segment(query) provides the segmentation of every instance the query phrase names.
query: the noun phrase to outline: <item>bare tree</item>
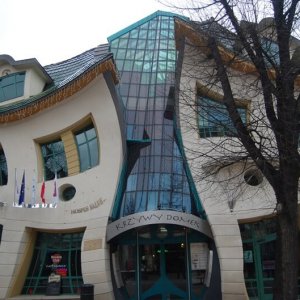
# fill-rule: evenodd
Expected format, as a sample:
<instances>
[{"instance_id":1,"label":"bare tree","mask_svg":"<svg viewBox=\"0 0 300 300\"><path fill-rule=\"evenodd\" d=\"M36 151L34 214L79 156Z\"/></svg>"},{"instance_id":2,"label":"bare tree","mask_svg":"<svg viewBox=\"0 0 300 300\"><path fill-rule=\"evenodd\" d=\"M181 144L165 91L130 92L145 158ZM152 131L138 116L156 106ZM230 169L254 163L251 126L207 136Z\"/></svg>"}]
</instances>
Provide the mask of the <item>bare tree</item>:
<instances>
[{"instance_id":1,"label":"bare tree","mask_svg":"<svg viewBox=\"0 0 300 300\"><path fill-rule=\"evenodd\" d=\"M189 14L192 21L179 21L187 28L182 41L178 39L176 43L185 47L184 68L181 73L180 98L189 109L184 121L203 138L201 147L195 145L189 149L202 163L198 173L198 180L217 181L226 180L227 192L230 188L229 182L233 182L230 207L234 209L235 201L244 190L235 179L250 166L255 165L257 169L267 180L274 193L274 210L277 222L276 273L274 292L274 299L297 299L298 289L298 204L300 167L299 144L300 114L300 43L297 38L299 27L300 8L299 0L268 0L262 1L208 0L204 2L198 1L183 1L179 5L163 2L181 14ZM238 171L223 177L217 176L221 170L228 169L232 164L239 165ZM199 121L194 123L194 117L190 113L192 108ZM195 86L190 82L196 82L198 96L195 101ZM251 172L246 180L256 180ZM217 104L210 101L211 98L217 100ZM185 57L189 53L190 58Z\"/></svg>"}]
</instances>

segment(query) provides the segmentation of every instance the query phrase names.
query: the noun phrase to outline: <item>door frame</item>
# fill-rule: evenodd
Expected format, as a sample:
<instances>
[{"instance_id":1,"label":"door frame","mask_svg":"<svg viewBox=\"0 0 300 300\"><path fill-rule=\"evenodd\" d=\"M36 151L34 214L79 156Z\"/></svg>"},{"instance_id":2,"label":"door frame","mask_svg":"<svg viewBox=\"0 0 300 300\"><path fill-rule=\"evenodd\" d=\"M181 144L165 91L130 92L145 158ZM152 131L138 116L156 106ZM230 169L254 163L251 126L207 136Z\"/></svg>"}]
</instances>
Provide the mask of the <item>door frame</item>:
<instances>
[{"instance_id":1,"label":"door frame","mask_svg":"<svg viewBox=\"0 0 300 300\"><path fill-rule=\"evenodd\" d=\"M141 264L140 245L153 245L157 244L161 245L183 243L185 244L185 262L187 287L185 292L188 297L183 299L190 300L203 299L207 288L203 285L201 288L200 294L193 294L192 285L191 252L190 254L190 243L210 243L210 238L199 232L186 227L170 224L153 224L138 229L133 229L129 232L119 235L117 239L114 239L113 244L123 246L127 245L135 247L135 258L136 256L135 264L136 272L135 270L136 289L135 294L126 298L130 300L145 299L141 290ZM168 236L166 237L160 238L154 234L160 226L168 228ZM180 235L171 235L170 232L175 233L177 228ZM144 238L148 233L151 237ZM126 291L126 283L124 287Z\"/></svg>"}]
</instances>

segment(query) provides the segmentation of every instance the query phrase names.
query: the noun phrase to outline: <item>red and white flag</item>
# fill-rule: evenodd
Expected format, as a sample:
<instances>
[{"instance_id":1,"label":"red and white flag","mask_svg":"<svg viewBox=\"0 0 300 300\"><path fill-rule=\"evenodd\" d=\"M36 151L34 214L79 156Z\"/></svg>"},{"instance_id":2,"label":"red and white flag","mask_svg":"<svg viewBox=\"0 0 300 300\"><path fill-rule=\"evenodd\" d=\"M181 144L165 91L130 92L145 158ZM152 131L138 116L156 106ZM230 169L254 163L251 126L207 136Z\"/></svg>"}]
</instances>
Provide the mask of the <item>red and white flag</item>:
<instances>
[{"instance_id":1,"label":"red and white flag","mask_svg":"<svg viewBox=\"0 0 300 300\"><path fill-rule=\"evenodd\" d=\"M57 181L57 173L55 173L54 184L53 196L52 200L53 204L57 204L58 202L58 196Z\"/></svg>"},{"instance_id":2,"label":"red and white flag","mask_svg":"<svg viewBox=\"0 0 300 300\"><path fill-rule=\"evenodd\" d=\"M43 204L45 204L45 182L43 177L43 182L41 188L40 196Z\"/></svg>"}]
</instances>

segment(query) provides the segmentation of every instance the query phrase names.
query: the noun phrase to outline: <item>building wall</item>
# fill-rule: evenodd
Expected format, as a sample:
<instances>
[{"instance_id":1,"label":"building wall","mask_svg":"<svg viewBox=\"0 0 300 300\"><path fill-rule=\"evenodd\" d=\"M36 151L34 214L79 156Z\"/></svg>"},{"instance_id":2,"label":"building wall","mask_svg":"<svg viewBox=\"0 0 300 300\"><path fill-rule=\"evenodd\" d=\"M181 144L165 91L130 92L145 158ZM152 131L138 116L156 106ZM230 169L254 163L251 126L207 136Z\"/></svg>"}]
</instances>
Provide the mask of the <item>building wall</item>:
<instances>
[{"instance_id":1,"label":"building wall","mask_svg":"<svg viewBox=\"0 0 300 300\"><path fill-rule=\"evenodd\" d=\"M213 168L218 167L217 163L212 163L212 158L222 159L227 157L243 147L236 145L236 139L230 139L215 137L206 139L200 138L197 121L197 114L195 110L195 103L199 86L208 88L216 94L222 94L220 86L213 83L214 69L211 60L209 60L194 48L186 46L182 64L179 98L178 103L180 126L185 152L200 198L210 223L220 260L222 288L223 299L233 300L238 299L248 299L244 281L243 266L243 250L239 227L239 223L271 215L274 211L275 205L275 196L265 178L259 186L249 186L244 179L245 166L242 162L234 164L218 172L212 176L208 176ZM251 89L252 78L236 71L231 71L231 79L234 92L234 96L239 99L243 99L248 102L248 108L254 111L254 115L258 117L262 112L259 102L261 98L258 94L256 89ZM226 147L234 152L228 151L218 146L221 140L226 141Z\"/></svg>"},{"instance_id":2,"label":"building wall","mask_svg":"<svg viewBox=\"0 0 300 300\"><path fill-rule=\"evenodd\" d=\"M22 287L26 274L24 267L25 262L31 261L31 257L25 257L31 242L33 233L42 230L54 232L84 230L84 234L81 249L82 273L84 282L95 284L95 299L112 299L112 290L109 263L109 255L105 239L106 226L111 209L123 160L122 136L115 106L103 76L99 76L92 83L75 95L59 104L40 113L19 122L6 124L0 127L0 141L6 156L8 168L8 185L0 187L1 201L6 202L6 206L0 208L0 219L3 226L2 240L0 246L0 299L18 294ZM58 179L58 187L67 184L72 184L76 189L76 196L68 202L59 201L57 208L21 208L13 207L15 184L15 170L17 170L17 179L20 186L23 169L26 173L26 179L25 202L30 202L31 194L31 184L34 171L38 173L37 200L41 203L39 196L42 178L40 152L36 140L40 140L71 127L87 115L91 115L98 134L100 145L100 157L98 166L76 175ZM53 190L53 181L46 181L46 203L51 201Z\"/></svg>"}]
</instances>

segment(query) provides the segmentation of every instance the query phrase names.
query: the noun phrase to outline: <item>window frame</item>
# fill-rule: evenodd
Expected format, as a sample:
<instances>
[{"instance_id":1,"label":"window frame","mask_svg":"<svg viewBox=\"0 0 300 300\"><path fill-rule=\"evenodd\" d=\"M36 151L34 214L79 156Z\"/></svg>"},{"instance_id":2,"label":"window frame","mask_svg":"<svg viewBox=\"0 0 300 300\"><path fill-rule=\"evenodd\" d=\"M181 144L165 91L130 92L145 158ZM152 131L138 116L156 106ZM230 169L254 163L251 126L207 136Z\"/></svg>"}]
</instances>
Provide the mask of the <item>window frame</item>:
<instances>
[{"instance_id":1,"label":"window frame","mask_svg":"<svg viewBox=\"0 0 300 300\"><path fill-rule=\"evenodd\" d=\"M61 178L69 176L68 175L68 163L66 158L66 154L65 150L64 143L61 138L58 138L53 140L46 142L40 144L42 163L44 180L53 180L55 177L55 173L57 174L57 178ZM46 171L46 158L54 158L55 162L56 165L57 163L57 157L61 156L62 154L63 156L63 160L65 164L66 170L67 171L64 171L64 167L62 165L61 171L57 170L53 171L49 168L47 168L52 174L51 176L48 176ZM54 152L52 148L46 148L52 152L49 156L47 153L46 157L43 153L43 147L46 147L46 145L53 145L59 143L60 141L63 150L59 152Z\"/></svg>"},{"instance_id":2,"label":"window frame","mask_svg":"<svg viewBox=\"0 0 300 300\"><path fill-rule=\"evenodd\" d=\"M198 130L200 138L225 137L236 137L237 135L234 125L231 120L228 112L226 108L224 103L218 99L206 95L198 94L197 96L196 103L197 109L196 113L197 117L197 122ZM241 101L236 101L236 105L243 122L247 125L247 119L248 109L247 104L241 103ZM204 100L207 106L206 110L201 116L201 110L203 110L203 105L201 105L201 101L203 103ZM207 119L202 120L202 116ZM215 118L215 123L211 120ZM215 111L219 114L214 115ZM207 123L207 125L204 124Z\"/></svg>"},{"instance_id":3,"label":"window frame","mask_svg":"<svg viewBox=\"0 0 300 300\"><path fill-rule=\"evenodd\" d=\"M22 72L11 73L4 76L0 77L0 103L16 98L20 97L24 95L25 80L26 76L26 72L24 71L20 71Z\"/></svg>"},{"instance_id":4,"label":"window frame","mask_svg":"<svg viewBox=\"0 0 300 300\"><path fill-rule=\"evenodd\" d=\"M80 129L73 132L74 137L77 149L80 168L80 172L83 172L88 170L99 165L100 155L100 149L99 140L96 128L93 122L90 122L89 124ZM80 149L80 148L85 145L87 146L87 152L85 155L89 156L88 157L88 162L84 162L84 158ZM94 163L94 161L95 155L92 155L92 150L91 143L95 142L96 140L97 150L97 158ZM93 129L93 136L91 137L87 134L89 130L90 130ZM84 141L79 141L78 137L80 135L84 137Z\"/></svg>"}]
</instances>

